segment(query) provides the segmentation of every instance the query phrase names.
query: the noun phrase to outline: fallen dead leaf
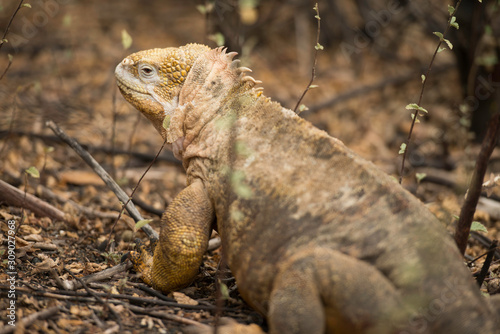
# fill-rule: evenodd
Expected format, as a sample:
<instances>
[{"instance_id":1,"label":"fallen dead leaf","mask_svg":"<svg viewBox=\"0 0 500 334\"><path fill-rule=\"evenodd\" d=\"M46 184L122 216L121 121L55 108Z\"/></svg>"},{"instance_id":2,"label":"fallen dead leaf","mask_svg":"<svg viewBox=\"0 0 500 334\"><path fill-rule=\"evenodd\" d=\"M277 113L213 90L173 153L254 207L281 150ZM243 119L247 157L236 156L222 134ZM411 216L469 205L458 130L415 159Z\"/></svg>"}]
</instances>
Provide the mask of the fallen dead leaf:
<instances>
[{"instance_id":1,"label":"fallen dead leaf","mask_svg":"<svg viewBox=\"0 0 500 334\"><path fill-rule=\"evenodd\" d=\"M20 232L23 234L39 234L42 232L42 228L36 228L36 227L31 225L23 224L20 229Z\"/></svg>"},{"instance_id":2,"label":"fallen dead leaf","mask_svg":"<svg viewBox=\"0 0 500 334\"><path fill-rule=\"evenodd\" d=\"M16 240L16 247L25 247L30 245L33 244L21 238L17 237L15 238Z\"/></svg>"},{"instance_id":3,"label":"fallen dead leaf","mask_svg":"<svg viewBox=\"0 0 500 334\"><path fill-rule=\"evenodd\" d=\"M96 185L100 186L105 185L101 178L94 173L94 172L82 170L68 170L60 173L59 176L60 183L63 185L68 184L66 183L77 185Z\"/></svg>"},{"instance_id":4,"label":"fallen dead leaf","mask_svg":"<svg viewBox=\"0 0 500 334\"><path fill-rule=\"evenodd\" d=\"M93 273L101 271L107 268L109 266L105 263L101 263L87 262L85 265L85 270L89 273Z\"/></svg>"},{"instance_id":5,"label":"fallen dead leaf","mask_svg":"<svg viewBox=\"0 0 500 334\"><path fill-rule=\"evenodd\" d=\"M73 262L73 263L65 265L66 269L70 270L73 273L82 273L85 268L85 264L79 263L81 262Z\"/></svg>"},{"instance_id":6,"label":"fallen dead leaf","mask_svg":"<svg viewBox=\"0 0 500 334\"><path fill-rule=\"evenodd\" d=\"M87 308L87 307L79 305L71 305L70 310L70 312L71 314L80 316L87 317L91 316L92 312L92 311Z\"/></svg>"},{"instance_id":7,"label":"fallen dead leaf","mask_svg":"<svg viewBox=\"0 0 500 334\"><path fill-rule=\"evenodd\" d=\"M59 259L54 260L44 254L40 254L39 253L38 258L42 259L42 262L38 263L37 262L34 266L33 273L41 273L49 271L57 267L59 260Z\"/></svg>"},{"instance_id":8,"label":"fallen dead leaf","mask_svg":"<svg viewBox=\"0 0 500 334\"><path fill-rule=\"evenodd\" d=\"M24 239L28 241L41 242L45 241L44 240L43 237L39 234L30 234L24 237Z\"/></svg>"},{"instance_id":9,"label":"fallen dead leaf","mask_svg":"<svg viewBox=\"0 0 500 334\"><path fill-rule=\"evenodd\" d=\"M74 319L68 319L62 318L57 321L58 326L62 328L69 329L72 327L82 326L83 322L82 320Z\"/></svg>"},{"instance_id":10,"label":"fallen dead leaf","mask_svg":"<svg viewBox=\"0 0 500 334\"><path fill-rule=\"evenodd\" d=\"M177 302L181 304L194 305L198 305L198 302L195 300L189 297L183 293L179 292L174 292L173 291L172 296Z\"/></svg>"}]
</instances>

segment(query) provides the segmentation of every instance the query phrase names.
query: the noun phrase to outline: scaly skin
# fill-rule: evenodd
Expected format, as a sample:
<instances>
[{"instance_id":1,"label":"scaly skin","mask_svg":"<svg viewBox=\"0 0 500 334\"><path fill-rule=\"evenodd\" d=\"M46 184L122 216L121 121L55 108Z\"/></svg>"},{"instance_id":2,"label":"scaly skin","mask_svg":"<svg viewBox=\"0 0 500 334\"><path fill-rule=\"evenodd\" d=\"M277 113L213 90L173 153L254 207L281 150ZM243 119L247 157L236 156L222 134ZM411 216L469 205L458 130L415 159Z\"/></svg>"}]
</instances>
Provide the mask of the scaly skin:
<instances>
[{"instance_id":1,"label":"scaly skin","mask_svg":"<svg viewBox=\"0 0 500 334\"><path fill-rule=\"evenodd\" d=\"M228 264L236 279L240 293L250 305L267 317L271 333L498 333L496 316L476 287L454 243L445 230L421 202L372 164L360 158L341 143L266 97L254 88L255 80L245 75L248 70L232 60L235 54L194 44L182 47L142 51L125 58L116 70L118 84L125 98L150 119L186 168L188 186L174 200L165 213L159 243L155 249L153 259L145 252L135 255L133 261L146 282L167 293L189 284L197 273L214 221L221 236ZM174 59L178 62L178 77L168 74ZM248 333L258 333L260 329L248 327ZM228 325L227 334L236 327Z\"/></svg>"}]
</instances>

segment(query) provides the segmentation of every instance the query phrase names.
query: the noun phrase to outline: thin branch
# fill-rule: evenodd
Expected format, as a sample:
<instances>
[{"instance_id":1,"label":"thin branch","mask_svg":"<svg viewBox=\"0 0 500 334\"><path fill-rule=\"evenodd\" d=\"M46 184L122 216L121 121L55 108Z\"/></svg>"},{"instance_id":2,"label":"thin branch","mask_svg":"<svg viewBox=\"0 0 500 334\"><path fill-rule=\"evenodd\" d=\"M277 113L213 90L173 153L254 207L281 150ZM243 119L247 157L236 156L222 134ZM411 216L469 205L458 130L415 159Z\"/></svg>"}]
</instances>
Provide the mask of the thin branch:
<instances>
[{"instance_id":1,"label":"thin branch","mask_svg":"<svg viewBox=\"0 0 500 334\"><path fill-rule=\"evenodd\" d=\"M0 40L0 50L7 41L6 38L8 33L10 29L10 27L15 17L23 5L24 0L20 0L18 6L12 15L9 21L2 37ZM9 54L8 57L8 63L5 69L0 77L0 81L2 80L10 68L12 64L13 60L13 56Z\"/></svg>"},{"instance_id":2,"label":"thin branch","mask_svg":"<svg viewBox=\"0 0 500 334\"><path fill-rule=\"evenodd\" d=\"M375 91L384 89L386 87L391 86L395 86L403 84L415 78L416 74L413 70L411 73L404 74L399 76L384 78L377 82L376 83L360 87L340 93L332 98L314 105L307 110L308 115L309 114L317 112L322 109L331 107L337 104ZM433 73L440 73L449 70L456 65L450 63L434 68Z\"/></svg>"},{"instance_id":3,"label":"thin branch","mask_svg":"<svg viewBox=\"0 0 500 334\"><path fill-rule=\"evenodd\" d=\"M312 88L312 84L315 78L316 72L316 68L318 51L322 49L323 47L319 44L319 40L321 28L320 23L321 19L319 13L319 8L317 3L316 2L314 9L316 12L317 26L317 30L315 50L313 64L312 69L311 78L306 88L297 102L296 107L295 105L294 112L298 115L302 110L299 109L300 104L303 99L308 91Z\"/></svg>"},{"instance_id":4,"label":"thin branch","mask_svg":"<svg viewBox=\"0 0 500 334\"><path fill-rule=\"evenodd\" d=\"M64 270L82 285L86 292L96 299L98 302L108 308L118 324L120 329L123 329L123 325L121 319L119 315L113 307L109 305L107 301L106 301L100 296L97 295L97 293L90 289L83 280L79 278L75 275L68 269L64 267Z\"/></svg>"},{"instance_id":5,"label":"thin branch","mask_svg":"<svg viewBox=\"0 0 500 334\"><path fill-rule=\"evenodd\" d=\"M496 250L498 245L498 241L497 240L493 240L487 252L486 258L484 262L480 272L477 278L477 284L481 287L488 272L492 261L494 256L495 250Z\"/></svg>"},{"instance_id":6,"label":"thin branch","mask_svg":"<svg viewBox=\"0 0 500 334\"><path fill-rule=\"evenodd\" d=\"M125 262L120 264L103 270L89 275L81 278L77 281L64 281L64 288L68 290L76 290L81 288L83 284L88 283L96 282L111 278L113 276L119 273L129 270L133 265L129 262Z\"/></svg>"},{"instance_id":7,"label":"thin branch","mask_svg":"<svg viewBox=\"0 0 500 334\"><path fill-rule=\"evenodd\" d=\"M4 43L11 26L12 23L15 17L19 11L23 4L23 1L25 0L20 0L18 6L11 17L9 21L2 37L0 41L0 49L1 49Z\"/></svg>"},{"instance_id":8,"label":"thin branch","mask_svg":"<svg viewBox=\"0 0 500 334\"><path fill-rule=\"evenodd\" d=\"M85 151L75 139L71 138L65 133L52 121L48 121L46 124L49 128L75 151L101 178L106 184L115 194L122 203L125 203L124 207L136 222L143 219L131 201L129 196L122 190L110 176L89 153ZM150 240L158 240L158 233L150 226L147 224L142 227L142 229L148 236Z\"/></svg>"},{"instance_id":9,"label":"thin branch","mask_svg":"<svg viewBox=\"0 0 500 334\"><path fill-rule=\"evenodd\" d=\"M148 315L152 317L165 319L166 320L174 321L182 324L194 326L201 328L206 328L207 326L200 323L194 320L167 313L163 311L151 311L150 309L133 305L127 305L128 308L135 313L138 313Z\"/></svg>"},{"instance_id":10,"label":"thin branch","mask_svg":"<svg viewBox=\"0 0 500 334\"><path fill-rule=\"evenodd\" d=\"M0 81L1 81L11 66L13 61L13 56L9 54L8 57L8 63L4 71L0 77ZM1 47L1 43L0 45Z\"/></svg>"},{"instance_id":11,"label":"thin branch","mask_svg":"<svg viewBox=\"0 0 500 334\"><path fill-rule=\"evenodd\" d=\"M486 135L483 141L480 152L478 156L468 192L464 203L462 206L455 232L455 241L461 253L464 254L466 249L468 239L470 232L470 228L476 208L482 189L482 185L488 164L488 160L495 147L498 136L500 132L500 111L491 117ZM497 93L497 100L500 100L500 93Z\"/></svg>"},{"instance_id":12,"label":"thin branch","mask_svg":"<svg viewBox=\"0 0 500 334\"><path fill-rule=\"evenodd\" d=\"M126 206L132 201L132 197L133 197L140 184L147 173L153 165L165 146L167 142L167 141L166 137L162 145L154 158L141 176L137 183L133 189L131 194L123 205L121 210L111 229L108 240L108 247L109 247L111 236L113 232L116 225L125 209ZM157 237L154 239L150 237L150 239L153 243L155 241L159 238ZM141 228L144 230L146 230L143 228L147 226L152 230L148 223Z\"/></svg>"},{"instance_id":13,"label":"thin branch","mask_svg":"<svg viewBox=\"0 0 500 334\"><path fill-rule=\"evenodd\" d=\"M155 297L154 298L140 297L121 294L114 294L110 296L109 293L95 292L96 295L101 297L108 298L108 303L119 304L123 304L122 300L126 300L131 303L135 304L146 305L174 307L178 308L196 310L203 310L214 311L217 307L210 305L198 305L180 304L176 302L172 302L161 300ZM25 294L31 296L50 298L69 301L78 301L87 303L95 301L95 298L90 296L87 292L69 291L62 290L48 291L34 288L16 287L16 293ZM0 290L4 290L8 291L10 289L10 285L4 284L0 284ZM235 308L224 307L223 311L235 311Z\"/></svg>"},{"instance_id":14,"label":"thin branch","mask_svg":"<svg viewBox=\"0 0 500 334\"><path fill-rule=\"evenodd\" d=\"M453 12L449 17L445 30L435 50L425 74L425 77L422 81L422 85L417 105L420 106L422 101L426 85L433 65L437 55L439 52L442 44L447 33L451 27L451 20L455 15L462 1L463 0L458 0L455 7ZM414 127L416 122L418 118L419 110L415 110L412 120L408 136L405 142L405 148L403 154L400 172L399 181L400 185L402 183L405 163L410 142Z\"/></svg>"}]
</instances>

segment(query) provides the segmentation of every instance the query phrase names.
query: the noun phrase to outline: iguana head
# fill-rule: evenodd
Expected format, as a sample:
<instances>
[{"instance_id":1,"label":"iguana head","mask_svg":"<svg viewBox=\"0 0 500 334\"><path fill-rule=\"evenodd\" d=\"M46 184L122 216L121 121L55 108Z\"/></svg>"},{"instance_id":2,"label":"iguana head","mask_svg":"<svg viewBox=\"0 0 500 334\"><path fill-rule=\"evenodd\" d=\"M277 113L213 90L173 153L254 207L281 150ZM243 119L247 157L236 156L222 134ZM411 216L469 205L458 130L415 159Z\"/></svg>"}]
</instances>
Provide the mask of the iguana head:
<instances>
[{"instance_id":1,"label":"iguana head","mask_svg":"<svg viewBox=\"0 0 500 334\"><path fill-rule=\"evenodd\" d=\"M235 52L226 53L225 49L221 48L211 49L207 46L196 44L189 44L178 48L152 49L135 53L125 58L116 68L115 73L117 80L118 86L125 99L145 115L153 124L158 131L167 141L175 156L182 158L187 147L199 134L202 129L218 115L227 112L227 108L221 108L240 93L252 91L251 95L257 97L261 95L260 88L254 88L255 83L261 83L244 73L252 71L245 67L239 67L239 60L234 60Z\"/></svg>"},{"instance_id":2,"label":"iguana head","mask_svg":"<svg viewBox=\"0 0 500 334\"><path fill-rule=\"evenodd\" d=\"M142 51L129 55L116 67L115 74L118 86L125 99L150 119L157 129L161 132L163 131L157 127L162 125L164 117L173 113L178 104L178 96L188 74L197 58L202 54L210 50L207 46L196 44L189 44L178 48L153 49Z\"/></svg>"}]
</instances>

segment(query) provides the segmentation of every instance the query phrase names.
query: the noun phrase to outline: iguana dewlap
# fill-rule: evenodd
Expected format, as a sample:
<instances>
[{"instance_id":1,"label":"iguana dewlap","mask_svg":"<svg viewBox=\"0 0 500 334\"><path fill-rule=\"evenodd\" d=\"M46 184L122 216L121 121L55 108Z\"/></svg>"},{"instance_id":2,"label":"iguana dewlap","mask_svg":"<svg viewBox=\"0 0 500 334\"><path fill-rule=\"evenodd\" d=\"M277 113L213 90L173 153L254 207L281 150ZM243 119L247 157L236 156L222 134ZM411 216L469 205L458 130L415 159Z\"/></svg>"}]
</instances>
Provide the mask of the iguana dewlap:
<instances>
[{"instance_id":1,"label":"iguana dewlap","mask_svg":"<svg viewBox=\"0 0 500 334\"><path fill-rule=\"evenodd\" d=\"M148 50L129 55L115 68L118 85L125 98L148 118L167 141L186 169L188 186L173 200L164 215L160 238L152 259L146 252L140 255L145 262L135 261L145 281L165 293L188 285L197 273L214 222L222 239L224 253L242 296L254 308L266 316L271 333L493 333L499 329L494 313L470 276L454 243L445 230L425 206L390 177L346 148L342 143L264 96L254 86L255 82L233 58L235 54L193 43L182 47Z\"/></svg>"}]
</instances>

